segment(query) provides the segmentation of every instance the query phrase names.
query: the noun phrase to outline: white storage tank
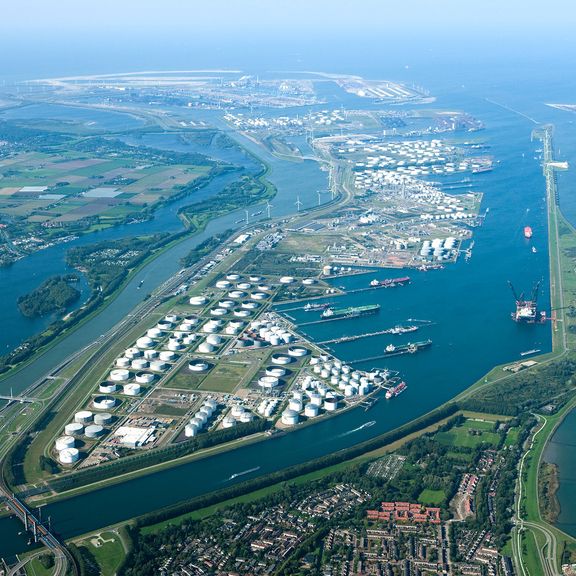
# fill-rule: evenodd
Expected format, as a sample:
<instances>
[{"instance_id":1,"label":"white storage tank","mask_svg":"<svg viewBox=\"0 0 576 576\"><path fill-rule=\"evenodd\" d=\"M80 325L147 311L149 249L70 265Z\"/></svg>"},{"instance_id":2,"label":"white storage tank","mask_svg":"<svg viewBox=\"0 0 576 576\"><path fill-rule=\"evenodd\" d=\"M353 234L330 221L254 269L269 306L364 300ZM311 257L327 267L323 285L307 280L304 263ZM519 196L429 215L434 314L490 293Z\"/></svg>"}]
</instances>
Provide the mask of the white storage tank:
<instances>
[{"instance_id":1,"label":"white storage tank","mask_svg":"<svg viewBox=\"0 0 576 576\"><path fill-rule=\"evenodd\" d=\"M75 436L80 435L82 434L84 430L84 426L81 424L76 422L72 422L72 423L67 424L64 431L66 436Z\"/></svg>"},{"instance_id":2,"label":"white storage tank","mask_svg":"<svg viewBox=\"0 0 576 576\"><path fill-rule=\"evenodd\" d=\"M338 406L338 402L336 398L331 397L327 397L324 401L324 407L326 411L334 411L336 410Z\"/></svg>"},{"instance_id":3,"label":"white storage tank","mask_svg":"<svg viewBox=\"0 0 576 576\"><path fill-rule=\"evenodd\" d=\"M319 413L319 406L315 404L310 403L305 406L304 413L306 417L311 418L317 417Z\"/></svg>"},{"instance_id":4,"label":"white storage tank","mask_svg":"<svg viewBox=\"0 0 576 576\"><path fill-rule=\"evenodd\" d=\"M142 356L142 352L139 348L135 347L130 347L132 348L128 348L125 352L125 357L129 358L131 360L138 357Z\"/></svg>"},{"instance_id":5,"label":"white storage tank","mask_svg":"<svg viewBox=\"0 0 576 576\"><path fill-rule=\"evenodd\" d=\"M251 310L256 310L259 306L258 302L246 301L248 302L242 302L241 304L241 308Z\"/></svg>"},{"instance_id":6,"label":"white storage tank","mask_svg":"<svg viewBox=\"0 0 576 576\"><path fill-rule=\"evenodd\" d=\"M253 416L251 413L247 412L245 412L245 413L241 415L240 420L241 423L248 423L252 421L253 420Z\"/></svg>"},{"instance_id":7,"label":"white storage tank","mask_svg":"<svg viewBox=\"0 0 576 576\"><path fill-rule=\"evenodd\" d=\"M281 420L284 425L291 426L297 424L299 420L299 414L295 411L290 409L286 409L282 414Z\"/></svg>"},{"instance_id":8,"label":"white storage tank","mask_svg":"<svg viewBox=\"0 0 576 576\"><path fill-rule=\"evenodd\" d=\"M147 330L147 336L150 338L160 338L163 336L163 332L158 328L154 327Z\"/></svg>"},{"instance_id":9,"label":"white storage tank","mask_svg":"<svg viewBox=\"0 0 576 576\"><path fill-rule=\"evenodd\" d=\"M240 275L236 273L231 273L226 276L226 278L227 280L235 282L239 280L240 280Z\"/></svg>"},{"instance_id":10,"label":"white storage tank","mask_svg":"<svg viewBox=\"0 0 576 576\"><path fill-rule=\"evenodd\" d=\"M73 464L79 460L79 453L78 449L74 448L69 448L63 450L59 452L58 458L62 464Z\"/></svg>"},{"instance_id":11,"label":"white storage tank","mask_svg":"<svg viewBox=\"0 0 576 576\"><path fill-rule=\"evenodd\" d=\"M197 372L204 372L208 371L209 367L209 364L203 360L199 359L193 359L189 362L188 366L190 371Z\"/></svg>"},{"instance_id":12,"label":"white storage tank","mask_svg":"<svg viewBox=\"0 0 576 576\"><path fill-rule=\"evenodd\" d=\"M214 352L215 348L213 345L207 342L202 342L198 347L198 352L203 353L210 353Z\"/></svg>"},{"instance_id":13,"label":"white storage tank","mask_svg":"<svg viewBox=\"0 0 576 576\"><path fill-rule=\"evenodd\" d=\"M243 406L239 405L234 405L231 410L231 415L236 418L240 417L244 412L245 411Z\"/></svg>"},{"instance_id":14,"label":"white storage tank","mask_svg":"<svg viewBox=\"0 0 576 576\"><path fill-rule=\"evenodd\" d=\"M202 306L206 304L207 300L208 299L204 296L194 296L189 299L189 304L192 306Z\"/></svg>"},{"instance_id":15,"label":"white storage tank","mask_svg":"<svg viewBox=\"0 0 576 576\"><path fill-rule=\"evenodd\" d=\"M147 372L138 372L135 377L135 379L136 383L141 384L149 384L153 382L155 378L155 375L151 373Z\"/></svg>"},{"instance_id":16,"label":"white storage tank","mask_svg":"<svg viewBox=\"0 0 576 576\"><path fill-rule=\"evenodd\" d=\"M295 281L294 277L290 276L282 276L279 281L281 284L285 284L285 285L293 283Z\"/></svg>"},{"instance_id":17,"label":"white storage tank","mask_svg":"<svg viewBox=\"0 0 576 576\"><path fill-rule=\"evenodd\" d=\"M282 365L286 365L291 363L293 359L289 356L283 354L277 353L276 353L271 356L271 361L273 364Z\"/></svg>"},{"instance_id":18,"label":"white storage tank","mask_svg":"<svg viewBox=\"0 0 576 576\"><path fill-rule=\"evenodd\" d=\"M236 425L236 420L229 416L227 416L223 419L222 423L222 427L225 428L230 428Z\"/></svg>"},{"instance_id":19,"label":"white storage tank","mask_svg":"<svg viewBox=\"0 0 576 576\"><path fill-rule=\"evenodd\" d=\"M128 380L130 376L130 372L126 369L115 369L110 372L110 379L115 382L120 381L126 381Z\"/></svg>"},{"instance_id":20,"label":"white storage tank","mask_svg":"<svg viewBox=\"0 0 576 576\"><path fill-rule=\"evenodd\" d=\"M214 316L223 316L227 314L228 312L228 310L227 309L218 307L211 310L210 309L210 314Z\"/></svg>"},{"instance_id":21,"label":"white storage tank","mask_svg":"<svg viewBox=\"0 0 576 576\"><path fill-rule=\"evenodd\" d=\"M217 409L218 405L217 401L211 398L209 398L205 400L204 404L205 406L209 406L213 411Z\"/></svg>"},{"instance_id":22,"label":"white storage tank","mask_svg":"<svg viewBox=\"0 0 576 576\"><path fill-rule=\"evenodd\" d=\"M253 313L249 310L245 309L240 309L242 310L237 310L233 312L233 315L240 318L247 318Z\"/></svg>"},{"instance_id":23,"label":"white storage tank","mask_svg":"<svg viewBox=\"0 0 576 576\"><path fill-rule=\"evenodd\" d=\"M344 389L344 394L346 397L350 397L355 395L357 390L358 389L354 386L350 384L347 384Z\"/></svg>"},{"instance_id":24,"label":"white storage tank","mask_svg":"<svg viewBox=\"0 0 576 576\"><path fill-rule=\"evenodd\" d=\"M150 369L155 372L162 372L166 370L166 365L164 361L160 360L156 360L151 362L150 363Z\"/></svg>"},{"instance_id":25,"label":"white storage tank","mask_svg":"<svg viewBox=\"0 0 576 576\"><path fill-rule=\"evenodd\" d=\"M148 336L144 336L142 337L137 339L136 344L139 348L149 348L153 346L153 340Z\"/></svg>"},{"instance_id":26,"label":"white storage tank","mask_svg":"<svg viewBox=\"0 0 576 576\"><path fill-rule=\"evenodd\" d=\"M293 346L288 349L288 354L293 357L298 358L306 356L308 354L308 350L306 348L298 346Z\"/></svg>"},{"instance_id":27,"label":"white storage tank","mask_svg":"<svg viewBox=\"0 0 576 576\"><path fill-rule=\"evenodd\" d=\"M131 396L136 396L140 394L141 392L141 387L139 384L135 383L132 383L124 385L123 389L123 393L126 395Z\"/></svg>"},{"instance_id":28,"label":"white storage tank","mask_svg":"<svg viewBox=\"0 0 576 576\"><path fill-rule=\"evenodd\" d=\"M181 330L183 332L189 332L193 330L193 325L187 322L184 322L179 325L179 330Z\"/></svg>"},{"instance_id":29,"label":"white storage tank","mask_svg":"<svg viewBox=\"0 0 576 576\"><path fill-rule=\"evenodd\" d=\"M84 424L91 422L93 418L93 413L87 410L83 410L76 413L74 418L75 422L79 423Z\"/></svg>"},{"instance_id":30,"label":"white storage tank","mask_svg":"<svg viewBox=\"0 0 576 576\"><path fill-rule=\"evenodd\" d=\"M104 394L110 394L115 393L118 387L117 384L108 382L102 382L99 386L99 392L100 392Z\"/></svg>"},{"instance_id":31,"label":"white storage tank","mask_svg":"<svg viewBox=\"0 0 576 576\"><path fill-rule=\"evenodd\" d=\"M154 359L154 358L158 357L158 351L156 350L145 350L144 353L144 358L148 360Z\"/></svg>"},{"instance_id":32,"label":"white storage tank","mask_svg":"<svg viewBox=\"0 0 576 576\"><path fill-rule=\"evenodd\" d=\"M172 323L162 320L157 323L156 327L163 331L166 331L171 329L172 325Z\"/></svg>"},{"instance_id":33,"label":"white storage tank","mask_svg":"<svg viewBox=\"0 0 576 576\"><path fill-rule=\"evenodd\" d=\"M232 285L230 281L226 280L219 280L221 281L217 281L215 285L217 289L229 289L231 286Z\"/></svg>"},{"instance_id":34,"label":"white storage tank","mask_svg":"<svg viewBox=\"0 0 576 576\"><path fill-rule=\"evenodd\" d=\"M280 378L286 375L286 369L276 366L270 366L266 368L265 372L266 376L274 376L272 377Z\"/></svg>"},{"instance_id":35,"label":"white storage tank","mask_svg":"<svg viewBox=\"0 0 576 576\"><path fill-rule=\"evenodd\" d=\"M116 399L110 396L96 396L93 401L93 405L96 409L103 410L108 410L112 408L116 405Z\"/></svg>"},{"instance_id":36,"label":"white storage tank","mask_svg":"<svg viewBox=\"0 0 576 576\"><path fill-rule=\"evenodd\" d=\"M264 292L268 292L271 290L271 286L270 286L266 284L259 284L257 287L258 291Z\"/></svg>"},{"instance_id":37,"label":"white storage tank","mask_svg":"<svg viewBox=\"0 0 576 576\"><path fill-rule=\"evenodd\" d=\"M219 308L228 309L234 308L235 304L232 300L223 300L218 303Z\"/></svg>"},{"instance_id":38,"label":"white storage tank","mask_svg":"<svg viewBox=\"0 0 576 576\"><path fill-rule=\"evenodd\" d=\"M113 418L111 414L109 413L104 412L96 414L95 414L94 418L94 422L95 424L103 426L111 424Z\"/></svg>"},{"instance_id":39,"label":"white storage tank","mask_svg":"<svg viewBox=\"0 0 576 576\"><path fill-rule=\"evenodd\" d=\"M251 294L251 298L254 300L259 301L265 300L267 297L267 295L265 293L261 292L255 292Z\"/></svg>"},{"instance_id":40,"label":"white storage tank","mask_svg":"<svg viewBox=\"0 0 576 576\"><path fill-rule=\"evenodd\" d=\"M85 437L90 438L94 439L99 437L104 433L104 429L101 425L97 425L96 424L88 426L85 429Z\"/></svg>"},{"instance_id":41,"label":"white storage tank","mask_svg":"<svg viewBox=\"0 0 576 576\"><path fill-rule=\"evenodd\" d=\"M120 368L126 368L130 366L130 359L126 357L119 357L116 361L116 366Z\"/></svg>"},{"instance_id":42,"label":"white storage tank","mask_svg":"<svg viewBox=\"0 0 576 576\"><path fill-rule=\"evenodd\" d=\"M294 399L289 400L288 407L289 409L294 411L299 413L302 409L302 404L301 400L296 399L292 398Z\"/></svg>"},{"instance_id":43,"label":"white storage tank","mask_svg":"<svg viewBox=\"0 0 576 576\"><path fill-rule=\"evenodd\" d=\"M208 336L207 335L206 342L215 346L221 345L223 341L223 339L220 335L214 334L212 334Z\"/></svg>"},{"instance_id":44,"label":"white storage tank","mask_svg":"<svg viewBox=\"0 0 576 576\"><path fill-rule=\"evenodd\" d=\"M148 367L148 361L144 359L140 358L132 361L131 366L131 367L136 370L140 370L144 369Z\"/></svg>"},{"instance_id":45,"label":"white storage tank","mask_svg":"<svg viewBox=\"0 0 576 576\"><path fill-rule=\"evenodd\" d=\"M240 299L245 297L246 296L246 292L239 290L233 290L228 293L228 297L234 299Z\"/></svg>"},{"instance_id":46,"label":"white storage tank","mask_svg":"<svg viewBox=\"0 0 576 576\"><path fill-rule=\"evenodd\" d=\"M273 376L261 376L258 381L258 385L265 389L271 389L279 385L279 380L277 377Z\"/></svg>"},{"instance_id":47,"label":"white storage tank","mask_svg":"<svg viewBox=\"0 0 576 576\"><path fill-rule=\"evenodd\" d=\"M75 447L75 438L71 436L62 436L56 439L55 445L57 452L66 449Z\"/></svg>"},{"instance_id":48,"label":"white storage tank","mask_svg":"<svg viewBox=\"0 0 576 576\"><path fill-rule=\"evenodd\" d=\"M173 324L177 322L178 322L179 318L177 315L173 314L169 314L164 317L164 320Z\"/></svg>"},{"instance_id":49,"label":"white storage tank","mask_svg":"<svg viewBox=\"0 0 576 576\"><path fill-rule=\"evenodd\" d=\"M174 361L176 357L175 353L172 351L161 351L159 355L160 360L167 362L168 361Z\"/></svg>"},{"instance_id":50,"label":"white storage tank","mask_svg":"<svg viewBox=\"0 0 576 576\"><path fill-rule=\"evenodd\" d=\"M171 339L168 343L167 346L168 350L173 351L178 351L182 349L184 345L180 341L175 339Z\"/></svg>"},{"instance_id":51,"label":"white storage tank","mask_svg":"<svg viewBox=\"0 0 576 576\"><path fill-rule=\"evenodd\" d=\"M194 425L188 423L185 427L185 436L188 437L193 437L197 435L198 431L198 427Z\"/></svg>"},{"instance_id":52,"label":"white storage tank","mask_svg":"<svg viewBox=\"0 0 576 576\"><path fill-rule=\"evenodd\" d=\"M247 290L248 290L251 288L251 284L246 282L242 282L237 284L237 288L244 291Z\"/></svg>"},{"instance_id":53,"label":"white storage tank","mask_svg":"<svg viewBox=\"0 0 576 576\"><path fill-rule=\"evenodd\" d=\"M189 423L192 425L196 426L198 430L202 429L206 421L204 417L198 416L194 416L194 417L190 419Z\"/></svg>"}]
</instances>

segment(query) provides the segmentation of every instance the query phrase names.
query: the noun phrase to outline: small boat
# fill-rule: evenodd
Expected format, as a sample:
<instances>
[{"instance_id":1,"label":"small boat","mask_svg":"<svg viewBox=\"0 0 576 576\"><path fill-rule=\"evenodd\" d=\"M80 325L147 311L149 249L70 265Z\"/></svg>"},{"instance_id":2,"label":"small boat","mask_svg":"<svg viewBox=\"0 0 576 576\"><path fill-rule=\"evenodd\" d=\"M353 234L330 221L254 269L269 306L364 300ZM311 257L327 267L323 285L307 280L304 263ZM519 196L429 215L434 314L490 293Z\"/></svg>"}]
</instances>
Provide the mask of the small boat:
<instances>
[{"instance_id":1,"label":"small boat","mask_svg":"<svg viewBox=\"0 0 576 576\"><path fill-rule=\"evenodd\" d=\"M528 239L529 239L532 237L533 233L532 228L529 226L525 226L524 229L524 237Z\"/></svg>"},{"instance_id":2,"label":"small boat","mask_svg":"<svg viewBox=\"0 0 576 576\"><path fill-rule=\"evenodd\" d=\"M537 253L537 250L535 246L531 246L533 247L531 249L532 253Z\"/></svg>"}]
</instances>

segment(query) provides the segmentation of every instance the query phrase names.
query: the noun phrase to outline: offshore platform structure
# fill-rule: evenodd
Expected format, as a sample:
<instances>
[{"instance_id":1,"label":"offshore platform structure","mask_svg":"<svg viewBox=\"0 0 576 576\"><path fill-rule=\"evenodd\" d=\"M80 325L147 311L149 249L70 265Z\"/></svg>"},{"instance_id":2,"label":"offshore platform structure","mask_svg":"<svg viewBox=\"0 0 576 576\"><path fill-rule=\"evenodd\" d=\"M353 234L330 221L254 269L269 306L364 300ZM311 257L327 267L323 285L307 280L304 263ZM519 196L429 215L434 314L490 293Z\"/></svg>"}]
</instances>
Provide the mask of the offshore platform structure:
<instances>
[{"instance_id":1,"label":"offshore platform structure","mask_svg":"<svg viewBox=\"0 0 576 576\"><path fill-rule=\"evenodd\" d=\"M546 312L538 312L537 307L537 301L540 284L540 280L536 283L532 291L531 297L527 300L524 296L524 292L518 295L514 287L510 281L508 282L514 296L516 305L516 310L510 314L514 321L520 323L534 323L546 321Z\"/></svg>"}]
</instances>

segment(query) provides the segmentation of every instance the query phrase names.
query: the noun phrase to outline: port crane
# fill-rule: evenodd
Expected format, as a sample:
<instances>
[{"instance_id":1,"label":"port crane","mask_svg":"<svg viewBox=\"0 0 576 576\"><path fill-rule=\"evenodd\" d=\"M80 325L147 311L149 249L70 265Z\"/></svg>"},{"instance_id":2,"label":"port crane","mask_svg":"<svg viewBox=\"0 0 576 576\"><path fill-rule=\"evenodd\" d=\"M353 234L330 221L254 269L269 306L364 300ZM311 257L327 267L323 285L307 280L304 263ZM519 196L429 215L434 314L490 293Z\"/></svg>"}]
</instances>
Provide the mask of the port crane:
<instances>
[{"instance_id":1,"label":"port crane","mask_svg":"<svg viewBox=\"0 0 576 576\"><path fill-rule=\"evenodd\" d=\"M545 313L541 313L539 318L537 311L537 302L538 294L541 282L539 281L535 284L529 299L526 299L523 292L518 295L511 281L507 281L510 287L516 302L516 310L511 315L513 320L517 322L528 323L533 323L545 318Z\"/></svg>"}]
</instances>

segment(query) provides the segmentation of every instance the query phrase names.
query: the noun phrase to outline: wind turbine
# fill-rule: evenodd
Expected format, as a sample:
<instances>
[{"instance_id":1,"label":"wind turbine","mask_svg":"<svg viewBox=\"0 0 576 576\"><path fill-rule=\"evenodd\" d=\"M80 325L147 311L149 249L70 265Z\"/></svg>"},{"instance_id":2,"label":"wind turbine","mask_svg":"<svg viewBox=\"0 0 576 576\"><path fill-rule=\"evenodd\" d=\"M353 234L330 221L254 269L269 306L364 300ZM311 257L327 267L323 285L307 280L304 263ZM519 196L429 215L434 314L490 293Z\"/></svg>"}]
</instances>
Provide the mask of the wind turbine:
<instances>
[{"instance_id":1,"label":"wind turbine","mask_svg":"<svg viewBox=\"0 0 576 576\"><path fill-rule=\"evenodd\" d=\"M271 210L273 206L268 202L267 201L266 207L267 211L267 215L268 219L271 219Z\"/></svg>"},{"instance_id":2,"label":"wind turbine","mask_svg":"<svg viewBox=\"0 0 576 576\"><path fill-rule=\"evenodd\" d=\"M317 189L318 201L318 206L322 205L321 204L321 197L322 191L318 190Z\"/></svg>"},{"instance_id":3,"label":"wind turbine","mask_svg":"<svg viewBox=\"0 0 576 576\"><path fill-rule=\"evenodd\" d=\"M302 204L299 196L297 196L297 200L295 204L297 208L298 213L299 212L301 208Z\"/></svg>"},{"instance_id":4,"label":"wind turbine","mask_svg":"<svg viewBox=\"0 0 576 576\"><path fill-rule=\"evenodd\" d=\"M250 223L249 222L249 213L247 209L245 210L246 218L246 224Z\"/></svg>"}]
</instances>

